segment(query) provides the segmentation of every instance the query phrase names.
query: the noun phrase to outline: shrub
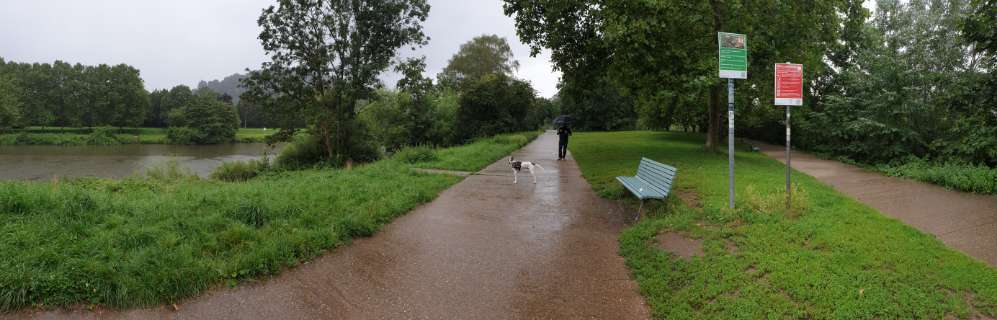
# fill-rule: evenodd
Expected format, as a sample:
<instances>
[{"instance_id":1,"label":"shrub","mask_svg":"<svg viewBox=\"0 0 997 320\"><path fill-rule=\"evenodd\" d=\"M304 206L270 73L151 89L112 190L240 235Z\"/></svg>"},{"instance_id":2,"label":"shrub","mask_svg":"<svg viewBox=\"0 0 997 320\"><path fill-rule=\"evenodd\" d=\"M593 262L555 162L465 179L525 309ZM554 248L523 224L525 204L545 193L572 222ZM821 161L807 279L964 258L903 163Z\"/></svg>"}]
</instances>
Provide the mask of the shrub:
<instances>
[{"instance_id":1,"label":"shrub","mask_svg":"<svg viewBox=\"0 0 997 320\"><path fill-rule=\"evenodd\" d=\"M906 162L896 165L885 165L877 167L880 171L892 176L906 177L959 190L987 194L997 194L997 168L958 163L939 163L912 157Z\"/></svg>"},{"instance_id":2,"label":"shrub","mask_svg":"<svg viewBox=\"0 0 997 320\"><path fill-rule=\"evenodd\" d=\"M211 173L210 178L218 180L231 182L246 181L259 175L269 169L269 162L266 158L259 160L241 161L225 162Z\"/></svg>"},{"instance_id":3,"label":"shrub","mask_svg":"<svg viewBox=\"0 0 997 320\"><path fill-rule=\"evenodd\" d=\"M394 158L406 163L413 164L417 163L434 161L439 159L434 149L424 146L418 146L414 147L407 147L402 149L395 153Z\"/></svg>"},{"instance_id":4,"label":"shrub","mask_svg":"<svg viewBox=\"0 0 997 320\"><path fill-rule=\"evenodd\" d=\"M151 180L168 181L195 180L200 178L190 169L182 166L174 158L162 164L146 169L145 176Z\"/></svg>"},{"instance_id":5,"label":"shrub","mask_svg":"<svg viewBox=\"0 0 997 320\"><path fill-rule=\"evenodd\" d=\"M277 157L275 161L275 166L284 169L298 169L308 167L320 163L325 156L323 147L318 138L308 134L297 136L291 143L286 146Z\"/></svg>"},{"instance_id":6,"label":"shrub","mask_svg":"<svg viewBox=\"0 0 997 320\"><path fill-rule=\"evenodd\" d=\"M167 129L167 142L174 144L183 144L187 145L196 144L200 141L204 140L204 133L195 128L185 127L172 127Z\"/></svg>"},{"instance_id":7,"label":"shrub","mask_svg":"<svg viewBox=\"0 0 997 320\"><path fill-rule=\"evenodd\" d=\"M112 128L108 127L98 127L86 136L85 140L85 144L90 145L117 145L122 143L118 140L114 133Z\"/></svg>"}]
</instances>

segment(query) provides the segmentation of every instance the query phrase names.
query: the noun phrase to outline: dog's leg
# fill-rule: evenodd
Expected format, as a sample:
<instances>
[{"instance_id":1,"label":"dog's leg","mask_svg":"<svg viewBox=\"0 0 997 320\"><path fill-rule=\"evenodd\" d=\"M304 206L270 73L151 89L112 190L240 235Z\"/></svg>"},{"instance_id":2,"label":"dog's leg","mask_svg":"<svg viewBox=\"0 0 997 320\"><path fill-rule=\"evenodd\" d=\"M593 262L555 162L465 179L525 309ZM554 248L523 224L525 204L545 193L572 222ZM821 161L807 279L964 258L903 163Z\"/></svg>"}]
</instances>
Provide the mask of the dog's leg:
<instances>
[{"instance_id":1,"label":"dog's leg","mask_svg":"<svg viewBox=\"0 0 997 320\"><path fill-rule=\"evenodd\" d=\"M517 184L518 182L518 174L516 170L515 169L511 170L513 171L514 177L514 184Z\"/></svg>"},{"instance_id":2,"label":"dog's leg","mask_svg":"<svg viewBox=\"0 0 997 320\"><path fill-rule=\"evenodd\" d=\"M530 173L533 178L534 185L535 184L537 183L537 179L534 171L534 167L532 165L529 169Z\"/></svg>"}]
</instances>

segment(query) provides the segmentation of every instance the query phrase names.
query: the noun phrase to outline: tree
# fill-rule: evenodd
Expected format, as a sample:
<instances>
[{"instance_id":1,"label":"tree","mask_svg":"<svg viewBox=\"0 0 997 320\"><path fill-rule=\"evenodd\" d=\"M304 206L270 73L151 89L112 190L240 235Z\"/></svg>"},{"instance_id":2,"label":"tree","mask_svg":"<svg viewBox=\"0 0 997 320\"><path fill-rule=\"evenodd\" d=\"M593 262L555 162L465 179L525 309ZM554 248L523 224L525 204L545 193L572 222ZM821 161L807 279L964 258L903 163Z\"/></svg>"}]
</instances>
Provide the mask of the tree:
<instances>
[{"instance_id":1,"label":"tree","mask_svg":"<svg viewBox=\"0 0 997 320\"><path fill-rule=\"evenodd\" d=\"M462 45L457 53L449 60L448 64L438 76L438 80L441 85L460 89L467 81L474 82L486 75L493 74L500 74L511 77L514 71L519 68L519 64L514 58L513 53L506 39L495 35L481 35Z\"/></svg>"},{"instance_id":2,"label":"tree","mask_svg":"<svg viewBox=\"0 0 997 320\"><path fill-rule=\"evenodd\" d=\"M369 98L379 84L378 75L387 69L399 48L409 45L423 45L426 41L421 24L428 16L429 6L424 0L281 0L278 7L272 6L264 10L258 21L262 30L259 37L271 61L265 62L258 71L251 71L244 84L253 100L280 114L296 115L308 123L311 132L319 138L328 159L349 161L352 157L351 149L357 142L352 135L358 128L355 122L358 101Z\"/></svg>"},{"instance_id":3,"label":"tree","mask_svg":"<svg viewBox=\"0 0 997 320\"><path fill-rule=\"evenodd\" d=\"M20 116L22 104L20 100L22 93L20 88L16 83L14 77L4 72L1 64L0 66L0 129L8 128L17 126L20 121Z\"/></svg>"},{"instance_id":4,"label":"tree","mask_svg":"<svg viewBox=\"0 0 997 320\"><path fill-rule=\"evenodd\" d=\"M607 76L622 89L624 94L635 98L641 110L687 104L708 101L707 148L715 148L718 144L722 126L720 112L725 104L722 80L717 77L717 54L716 33L722 31L749 34L749 74L771 74L774 62L795 61L811 66L807 79L827 71L823 55L836 40L842 24L841 17L848 0L833 0L790 2L775 2L736 0L686 1L682 2L611 0L587 1L553 0L505 0L506 15L514 16L519 37L531 46L534 54L545 48L552 50L552 60L564 73L565 82L581 86L592 86L600 77ZM769 113L771 108L764 109L758 102L771 101L771 80L765 77L754 77L740 83L738 97L739 113ZM668 114L669 110L647 114Z\"/></svg>"},{"instance_id":5,"label":"tree","mask_svg":"<svg viewBox=\"0 0 997 320\"><path fill-rule=\"evenodd\" d=\"M535 99L535 92L528 83L499 74L486 75L468 86L460 98L456 121L456 133L459 141L465 141L469 139L522 130L532 129L526 118Z\"/></svg>"},{"instance_id":6,"label":"tree","mask_svg":"<svg viewBox=\"0 0 997 320\"><path fill-rule=\"evenodd\" d=\"M138 126L142 123L149 108L149 100L148 93L144 87L143 81L140 76L140 72L136 68L122 64L111 67L110 72L109 87L110 109L114 111L106 124L119 127Z\"/></svg>"},{"instance_id":7,"label":"tree","mask_svg":"<svg viewBox=\"0 0 997 320\"><path fill-rule=\"evenodd\" d=\"M176 109L186 105L195 98L193 91L188 87L184 85L179 85L170 89L167 93L163 95L160 109L157 111L156 118L161 120L164 126L173 125L169 123L169 113Z\"/></svg>"},{"instance_id":8,"label":"tree","mask_svg":"<svg viewBox=\"0 0 997 320\"><path fill-rule=\"evenodd\" d=\"M219 101L215 92L208 90L200 90L199 94L191 99L187 104L170 112L169 118L170 128L167 133L168 139L175 143L190 144L215 144L232 142L239 127L239 119L234 107L230 104Z\"/></svg>"}]
</instances>

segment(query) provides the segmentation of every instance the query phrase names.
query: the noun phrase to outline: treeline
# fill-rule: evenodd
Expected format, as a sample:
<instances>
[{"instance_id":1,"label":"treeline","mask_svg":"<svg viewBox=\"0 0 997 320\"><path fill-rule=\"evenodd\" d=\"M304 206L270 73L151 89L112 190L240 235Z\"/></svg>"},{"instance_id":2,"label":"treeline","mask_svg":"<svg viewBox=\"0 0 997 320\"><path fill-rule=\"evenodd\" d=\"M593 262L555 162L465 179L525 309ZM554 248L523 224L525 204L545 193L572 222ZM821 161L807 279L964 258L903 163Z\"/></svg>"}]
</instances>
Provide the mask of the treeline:
<instances>
[{"instance_id":1,"label":"treeline","mask_svg":"<svg viewBox=\"0 0 997 320\"><path fill-rule=\"evenodd\" d=\"M53 63L25 63L7 62L0 58L0 122L0 128L35 126L93 127L98 126L112 126L116 127L137 126L142 124L149 106L149 99L139 72L136 68L123 64L111 66L105 64L88 66L57 61Z\"/></svg>"},{"instance_id":2,"label":"treeline","mask_svg":"<svg viewBox=\"0 0 997 320\"><path fill-rule=\"evenodd\" d=\"M505 133L537 129L550 122L560 111L552 101L538 96L531 84L513 76L518 65L506 40L494 35L482 35L462 45L435 80L425 76L425 58L411 59L395 62L394 70L402 76L393 90L378 89L356 102L356 107L345 107L328 118L323 108L326 101L310 101L311 95L302 103L291 95L274 95L268 88L285 83L260 83L261 80L273 81L267 70L255 71L244 81L252 89L243 96L240 105L260 105L266 114L283 128L307 128L309 135L284 150L281 161L304 164L319 162L341 165L347 161L370 161L408 146L443 146L465 143L477 138ZM300 82L310 80L295 77L284 80L298 93ZM337 141L345 136L347 141ZM355 120L347 118L355 114Z\"/></svg>"},{"instance_id":3,"label":"treeline","mask_svg":"<svg viewBox=\"0 0 997 320\"><path fill-rule=\"evenodd\" d=\"M506 13L515 18L519 36L536 51L551 49L553 62L564 73L559 100L565 113L575 113L582 127L600 130L635 128L666 130L680 129L707 132L707 148L715 148L726 134L726 80L717 77L717 31L743 33L748 37L749 79L736 81L737 134L778 143L784 141L783 108L773 106L773 63L788 62L803 63L806 91L804 107L794 109L794 144L800 147L861 162L877 164L923 160L997 166L997 110L994 37L997 24L997 0L958 1L876 0L875 16L858 0L827 0L781 3L749 1L637 2L623 0L593 1L553 0L541 2L526 0L504 0Z\"/></svg>"},{"instance_id":4,"label":"treeline","mask_svg":"<svg viewBox=\"0 0 997 320\"><path fill-rule=\"evenodd\" d=\"M225 94L220 94L208 89L192 90L186 86L180 85L168 90L156 90L150 93L146 91L138 69L124 64L88 66L57 61L53 64L41 63L32 64L9 62L0 59L0 129L20 128L34 126L77 127L156 127L167 128L168 141L172 143L191 144L223 143L233 141L240 122L238 113L232 103L233 98Z\"/></svg>"}]
</instances>

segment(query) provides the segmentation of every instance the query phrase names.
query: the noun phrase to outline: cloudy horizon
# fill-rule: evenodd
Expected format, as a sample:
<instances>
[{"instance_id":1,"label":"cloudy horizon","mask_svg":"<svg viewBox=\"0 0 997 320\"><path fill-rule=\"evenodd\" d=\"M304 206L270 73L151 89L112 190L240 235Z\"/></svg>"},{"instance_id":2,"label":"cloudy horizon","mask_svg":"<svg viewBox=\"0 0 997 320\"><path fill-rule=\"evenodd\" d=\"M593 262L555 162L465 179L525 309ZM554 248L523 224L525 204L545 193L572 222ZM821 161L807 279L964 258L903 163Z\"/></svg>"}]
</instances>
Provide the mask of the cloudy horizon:
<instances>
[{"instance_id":1,"label":"cloudy horizon","mask_svg":"<svg viewBox=\"0 0 997 320\"><path fill-rule=\"evenodd\" d=\"M124 63L139 68L147 90L163 89L182 84L194 87L201 81L219 80L232 74L259 67L267 59L257 38L259 31L256 21L262 9L277 2L272 0L237 0L150 2L111 0L84 2L65 0L8 3L0 15L0 56L6 60L29 63L51 63L57 60L91 65ZM520 65L515 76L531 82L541 96L550 97L556 94L560 73L552 70L548 51L535 58L529 56L529 48L518 40L512 18L503 16L501 0L480 0L473 6L459 0L429 0L432 8L423 29L431 41L414 53L405 47L398 52L404 57L424 55L427 59L426 76L434 78L463 43L483 34L496 34L507 39ZM388 73L382 76L386 86L393 87L398 76Z\"/></svg>"}]
</instances>

